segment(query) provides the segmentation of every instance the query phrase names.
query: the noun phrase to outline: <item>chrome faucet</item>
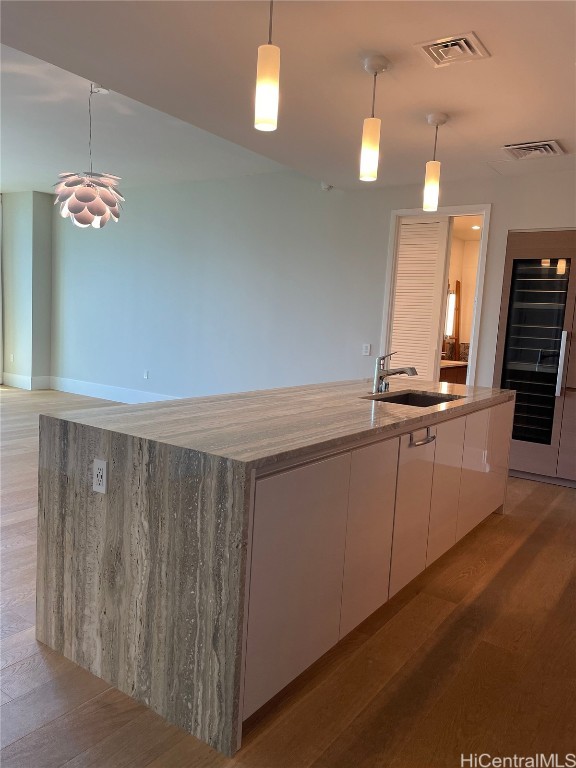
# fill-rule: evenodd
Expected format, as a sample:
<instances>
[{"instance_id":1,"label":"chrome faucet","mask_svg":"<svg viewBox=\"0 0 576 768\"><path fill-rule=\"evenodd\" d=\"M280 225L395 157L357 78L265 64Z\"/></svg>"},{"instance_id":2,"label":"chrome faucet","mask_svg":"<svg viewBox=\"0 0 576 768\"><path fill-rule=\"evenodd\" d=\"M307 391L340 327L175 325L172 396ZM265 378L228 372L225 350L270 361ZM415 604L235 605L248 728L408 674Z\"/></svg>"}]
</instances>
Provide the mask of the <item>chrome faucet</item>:
<instances>
[{"instance_id":1,"label":"chrome faucet","mask_svg":"<svg viewBox=\"0 0 576 768\"><path fill-rule=\"evenodd\" d=\"M379 357L376 359L373 389L373 394L383 393L389 391L389 383L388 378L392 376L404 374L410 376L417 376L417 370L413 367L404 367L393 369L386 369L383 362L397 352L393 352Z\"/></svg>"}]
</instances>

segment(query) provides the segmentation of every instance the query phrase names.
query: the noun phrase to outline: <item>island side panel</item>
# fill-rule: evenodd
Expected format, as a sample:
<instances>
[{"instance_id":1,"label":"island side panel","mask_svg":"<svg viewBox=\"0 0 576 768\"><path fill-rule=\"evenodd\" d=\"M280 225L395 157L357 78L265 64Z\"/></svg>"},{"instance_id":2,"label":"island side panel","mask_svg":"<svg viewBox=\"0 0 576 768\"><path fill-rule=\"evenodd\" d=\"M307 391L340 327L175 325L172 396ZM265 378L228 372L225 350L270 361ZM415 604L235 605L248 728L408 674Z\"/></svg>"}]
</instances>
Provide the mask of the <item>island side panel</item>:
<instances>
[{"instance_id":1,"label":"island side panel","mask_svg":"<svg viewBox=\"0 0 576 768\"><path fill-rule=\"evenodd\" d=\"M40 427L37 607L37 638L225 754L232 754L237 749L242 637L250 478L245 464L185 449L42 415ZM108 493L92 492L92 463L95 457L108 460Z\"/></svg>"}]
</instances>

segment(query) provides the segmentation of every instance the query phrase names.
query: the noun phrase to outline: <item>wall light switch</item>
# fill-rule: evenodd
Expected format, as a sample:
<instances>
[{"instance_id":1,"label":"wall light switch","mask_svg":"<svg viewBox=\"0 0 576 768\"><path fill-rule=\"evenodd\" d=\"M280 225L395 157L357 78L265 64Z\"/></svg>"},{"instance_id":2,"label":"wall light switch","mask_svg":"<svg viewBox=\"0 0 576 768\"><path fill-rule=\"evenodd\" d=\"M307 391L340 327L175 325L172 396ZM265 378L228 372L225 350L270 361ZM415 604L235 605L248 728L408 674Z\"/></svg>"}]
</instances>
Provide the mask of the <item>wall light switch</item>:
<instances>
[{"instance_id":1,"label":"wall light switch","mask_svg":"<svg viewBox=\"0 0 576 768\"><path fill-rule=\"evenodd\" d=\"M93 491L100 493L107 493L107 460L94 459L93 466Z\"/></svg>"},{"instance_id":2,"label":"wall light switch","mask_svg":"<svg viewBox=\"0 0 576 768\"><path fill-rule=\"evenodd\" d=\"M144 379L148 379L149 377L149 371L147 370L145 370L143 376Z\"/></svg>"},{"instance_id":3,"label":"wall light switch","mask_svg":"<svg viewBox=\"0 0 576 768\"><path fill-rule=\"evenodd\" d=\"M366 343L362 345L362 355L365 356L370 356L371 354L371 344L367 343Z\"/></svg>"}]
</instances>

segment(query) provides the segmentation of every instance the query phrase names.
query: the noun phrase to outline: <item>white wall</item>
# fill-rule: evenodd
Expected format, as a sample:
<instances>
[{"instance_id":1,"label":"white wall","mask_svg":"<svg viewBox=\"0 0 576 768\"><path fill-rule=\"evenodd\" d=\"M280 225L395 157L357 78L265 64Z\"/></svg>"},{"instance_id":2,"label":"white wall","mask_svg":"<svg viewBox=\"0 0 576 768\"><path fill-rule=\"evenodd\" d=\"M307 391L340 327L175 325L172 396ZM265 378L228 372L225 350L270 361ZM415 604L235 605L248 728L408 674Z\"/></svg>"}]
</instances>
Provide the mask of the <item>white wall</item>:
<instances>
[{"instance_id":1,"label":"white wall","mask_svg":"<svg viewBox=\"0 0 576 768\"><path fill-rule=\"evenodd\" d=\"M26 388L31 388L32 366L32 251L33 233L32 227L33 193L28 193L3 194L3 216L2 239L4 362L4 379L5 383Z\"/></svg>"},{"instance_id":2,"label":"white wall","mask_svg":"<svg viewBox=\"0 0 576 768\"><path fill-rule=\"evenodd\" d=\"M508 230L569 228L576 227L576 178L571 171L529 176L495 176L485 179L474 179L449 183L442 182L440 206L469 205L491 203L492 207L484 288L484 295L478 353L476 385L492 386L507 236ZM356 194L367 199L375 197L379 200L383 225L378 235L388 241L390 221L390 214L393 210L417 208L421 206L422 189L420 185L361 192Z\"/></svg>"},{"instance_id":3,"label":"white wall","mask_svg":"<svg viewBox=\"0 0 576 768\"><path fill-rule=\"evenodd\" d=\"M450 246L449 269L449 286L450 290L455 290L456 281L462 281L462 263L464 251L464 240L452 235Z\"/></svg>"},{"instance_id":4,"label":"white wall","mask_svg":"<svg viewBox=\"0 0 576 768\"><path fill-rule=\"evenodd\" d=\"M168 396L198 395L371 376L374 359L360 356L361 343L368 342L378 351L383 305L386 255L391 211L420 207L421 186L350 192L321 192L319 184L288 172L233 180L129 190L123 219L101 231L79 230L59 218L54 227L52 370L55 386L125 400L151 399L155 393ZM501 177L442 184L442 204L448 206L492 203L476 384L492 385L507 230L576 227L575 180L570 172L537 176Z\"/></svg>"},{"instance_id":5,"label":"white wall","mask_svg":"<svg viewBox=\"0 0 576 768\"><path fill-rule=\"evenodd\" d=\"M32 289L33 293L32 306L32 381L33 388L48 387L51 368L51 349L52 269L52 222L54 206L54 199L52 194L33 192L33 221L32 225L33 247L33 276Z\"/></svg>"},{"instance_id":6,"label":"white wall","mask_svg":"<svg viewBox=\"0 0 576 768\"><path fill-rule=\"evenodd\" d=\"M469 344L471 337L473 315L479 257L479 241L474 241L466 240L464 244L462 263L461 292L461 301L460 340Z\"/></svg>"},{"instance_id":7,"label":"white wall","mask_svg":"<svg viewBox=\"0 0 576 768\"><path fill-rule=\"evenodd\" d=\"M9 385L30 389L48 387L50 372L51 303L51 233L53 198L48 194L35 192L3 194L2 256L3 285L4 382Z\"/></svg>"},{"instance_id":8,"label":"white wall","mask_svg":"<svg viewBox=\"0 0 576 768\"><path fill-rule=\"evenodd\" d=\"M131 400L139 399L138 391L178 396L238 391L370 376L375 359L361 356L361 343L379 344L385 267L385 241L374 235L381 218L378 199L337 191L323 192L319 184L292 173L285 172L231 180L126 190L125 212L118 224L110 223L104 230L79 229L57 216L54 228L52 373L58 386ZM84 389L79 380L128 390Z\"/></svg>"},{"instance_id":9,"label":"white wall","mask_svg":"<svg viewBox=\"0 0 576 768\"><path fill-rule=\"evenodd\" d=\"M471 336L477 273L479 253L479 241L466 240L453 236L451 240L451 245L449 267L449 285L451 290L455 290L457 281L460 281L460 314L459 337L460 342L469 343Z\"/></svg>"}]
</instances>

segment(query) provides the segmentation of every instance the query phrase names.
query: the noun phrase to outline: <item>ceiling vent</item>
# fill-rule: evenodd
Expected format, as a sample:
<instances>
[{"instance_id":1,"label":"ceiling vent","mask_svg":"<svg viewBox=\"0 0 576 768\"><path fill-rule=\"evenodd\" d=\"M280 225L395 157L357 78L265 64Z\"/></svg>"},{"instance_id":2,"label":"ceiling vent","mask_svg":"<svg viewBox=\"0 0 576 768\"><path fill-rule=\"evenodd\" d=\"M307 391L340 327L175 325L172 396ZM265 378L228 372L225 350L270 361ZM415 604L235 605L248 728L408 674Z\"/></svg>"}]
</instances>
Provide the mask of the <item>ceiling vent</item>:
<instances>
[{"instance_id":1,"label":"ceiling vent","mask_svg":"<svg viewBox=\"0 0 576 768\"><path fill-rule=\"evenodd\" d=\"M548 156L555 156L565 154L562 148L555 140L506 145L502 148L508 155L517 160L522 160L528 158Z\"/></svg>"},{"instance_id":2,"label":"ceiling vent","mask_svg":"<svg viewBox=\"0 0 576 768\"><path fill-rule=\"evenodd\" d=\"M444 38L424 43L419 43L415 47L419 49L428 61L432 62L434 68L443 67L452 64L490 57L489 53L473 31L462 35Z\"/></svg>"}]
</instances>

